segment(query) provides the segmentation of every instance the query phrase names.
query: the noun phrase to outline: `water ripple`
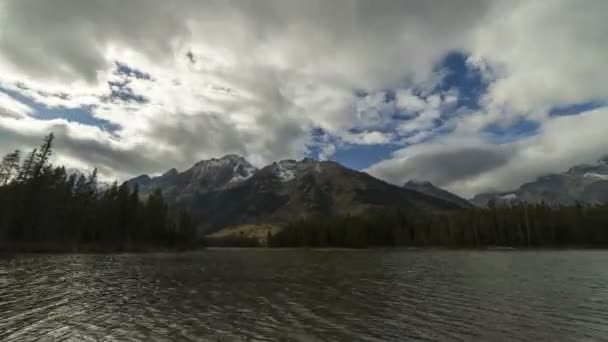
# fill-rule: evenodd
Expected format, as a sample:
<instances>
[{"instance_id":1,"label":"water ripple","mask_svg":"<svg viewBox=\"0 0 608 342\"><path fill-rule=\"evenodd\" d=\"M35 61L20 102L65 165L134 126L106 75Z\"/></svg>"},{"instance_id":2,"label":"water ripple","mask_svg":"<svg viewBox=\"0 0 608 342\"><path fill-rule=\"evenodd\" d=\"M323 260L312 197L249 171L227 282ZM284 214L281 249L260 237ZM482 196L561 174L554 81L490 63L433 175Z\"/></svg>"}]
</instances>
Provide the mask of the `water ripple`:
<instances>
[{"instance_id":1,"label":"water ripple","mask_svg":"<svg viewBox=\"0 0 608 342\"><path fill-rule=\"evenodd\" d=\"M330 340L385 341L441 341L498 340L521 341L556 340L564 341L601 340L608 336L608 273L603 271L608 259L608 252L589 251L501 252L374 250L359 251L253 250L210 250L198 253L135 255L22 255L0 257L0 340L5 341L218 341Z\"/></svg>"}]
</instances>

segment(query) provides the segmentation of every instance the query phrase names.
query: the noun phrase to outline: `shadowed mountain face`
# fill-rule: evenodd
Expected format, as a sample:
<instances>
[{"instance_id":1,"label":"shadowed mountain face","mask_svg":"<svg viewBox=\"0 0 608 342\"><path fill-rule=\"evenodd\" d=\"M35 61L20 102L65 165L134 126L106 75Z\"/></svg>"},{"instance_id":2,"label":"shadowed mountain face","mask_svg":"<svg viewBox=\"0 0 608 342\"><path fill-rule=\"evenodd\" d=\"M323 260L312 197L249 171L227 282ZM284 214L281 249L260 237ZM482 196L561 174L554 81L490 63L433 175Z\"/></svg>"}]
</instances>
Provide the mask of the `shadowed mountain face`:
<instances>
[{"instance_id":1,"label":"shadowed mountain face","mask_svg":"<svg viewBox=\"0 0 608 342\"><path fill-rule=\"evenodd\" d=\"M144 194L159 186L173 207L189 209L201 224L203 231L210 232L226 226L249 223L281 223L300 218L318 215L356 215L370 210L389 207L396 207L405 210L415 210L421 213L461 208L462 205L416 191L398 187L377 179L367 174L346 168L336 162L323 162L307 159L301 161L287 160L276 162L257 171L250 164L240 157L236 158L232 156L229 162L223 162L226 157L211 162L224 166L218 168L206 167L204 172L198 172L200 165L210 165L210 161L201 161L189 170L181 174L173 171L156 178L141 176L129 181L132 184L138 183Z\"/></svg>"},{"instance_id":2,"label":"shadowed mountain face","mask_svg":"<svg viewBox=\"0 0 608 342\"><path fill-rule=\"evenodd\" d=\"M412 180L404 184L403 188L415 191L450 202L465 208L470 208L475 206L470 202L448 191L435 186L431 182L425 181L421 182Z\"/></svg>"},{"instance_id":3,"label":"shadowed mountain face","mask_svg":"<svg viewBox=\"0 0 608 342\"><path fill-rule=\"evenodd\" d=\"M471 201L475 204L481 206L486 206L490 200L497 204L508 204L520 202L536 203L543 202L553 204L573 204L577 202L586 203L603 203L608 202L608 157L604 157L594 164L586 164L574 166L566 172L562 173L543 176L532 182L524 184L514 191L495 193L487 193L476 195Z\"/></svg>"}]
</instances>

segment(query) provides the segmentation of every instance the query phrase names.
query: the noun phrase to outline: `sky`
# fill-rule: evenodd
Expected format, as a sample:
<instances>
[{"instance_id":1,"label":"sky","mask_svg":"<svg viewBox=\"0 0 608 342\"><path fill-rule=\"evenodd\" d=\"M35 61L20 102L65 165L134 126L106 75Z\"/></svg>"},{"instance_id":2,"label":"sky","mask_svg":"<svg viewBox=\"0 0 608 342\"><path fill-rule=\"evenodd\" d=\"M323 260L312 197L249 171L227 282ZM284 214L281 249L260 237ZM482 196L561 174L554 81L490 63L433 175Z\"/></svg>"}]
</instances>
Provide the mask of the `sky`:
<instances>
[{"instance_id":1,"label":"sky","mask_svg":"<svg viewBox=\"0 0 608 342\"><path fill-rule=\"evenodd\" d=\"M57 135L55 162L80 169L98 168L102 177L122 180L141 174L158 174L175 167L182 171L199 160L236 153L260 167L277 160L308 157L336 161L398 185L411 180L427 180L467 198L481 192L509 190L546 173L563 171L576 164L593 162L608 153L608 20L608 1L602 0L453 0L449 1L367 0L172 0L0 0L0 153L34 148L49 131Z\"/></svg>"}]
</instances>

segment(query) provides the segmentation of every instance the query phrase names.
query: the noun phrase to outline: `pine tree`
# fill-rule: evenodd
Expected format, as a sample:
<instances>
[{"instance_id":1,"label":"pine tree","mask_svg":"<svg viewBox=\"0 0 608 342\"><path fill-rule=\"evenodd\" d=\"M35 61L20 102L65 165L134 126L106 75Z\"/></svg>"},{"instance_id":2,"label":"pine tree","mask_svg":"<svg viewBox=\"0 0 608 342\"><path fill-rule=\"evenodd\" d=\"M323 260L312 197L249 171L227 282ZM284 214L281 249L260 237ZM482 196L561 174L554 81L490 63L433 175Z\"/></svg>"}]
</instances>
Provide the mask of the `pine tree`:
<instances>
[{"instance_id":1,"label":"pine tree","mask_svg":"<svg viewBox=\"0 0 608 342\"><path fill-rule=\"evenodd\" d=\"M35 164L37 149L33 149L28 155L19 169L17 180L18 182L22 183L26 181L32 177L33 173L32 171Z\"/></svg>"},{"instance_id":2,"label":"pine tree","mask_svg":"<svg viewBox=\"0 0 608 342\"><path fill-rule=\"evenodd\" d=\"M38 179L43 169L44 169L48 162L52 153L52 148L54 139L54 135L55 134L51 133L45 137L43 142L39 150L35 155L34 163L33 168L33 173L32 175L34 179Z\"/></svg>"}]
</instances>

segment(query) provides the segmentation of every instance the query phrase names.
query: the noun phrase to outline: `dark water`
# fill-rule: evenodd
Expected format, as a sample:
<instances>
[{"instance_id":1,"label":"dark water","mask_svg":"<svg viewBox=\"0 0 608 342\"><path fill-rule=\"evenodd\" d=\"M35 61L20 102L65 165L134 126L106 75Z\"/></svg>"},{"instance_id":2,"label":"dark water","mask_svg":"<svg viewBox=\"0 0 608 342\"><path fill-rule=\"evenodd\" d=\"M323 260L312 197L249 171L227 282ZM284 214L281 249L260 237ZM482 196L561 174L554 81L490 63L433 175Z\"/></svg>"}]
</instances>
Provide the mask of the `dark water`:
<instances>
[{"instance_id":1,"label":"dark water","mask_svg":"<svg viewBox=\"0 0 608 342\"><path fill-rule=\"evenodd\" d=\"M213 250L188 254L124 255L71 255L0 257L0 341L61 340L90 341L167 340L303 340L377 341L392 340L580 341L608 340L608 252L592 251L514 251L500 252L367 250L363 251L247 250Z\"/></svg>"}]
</instances>

